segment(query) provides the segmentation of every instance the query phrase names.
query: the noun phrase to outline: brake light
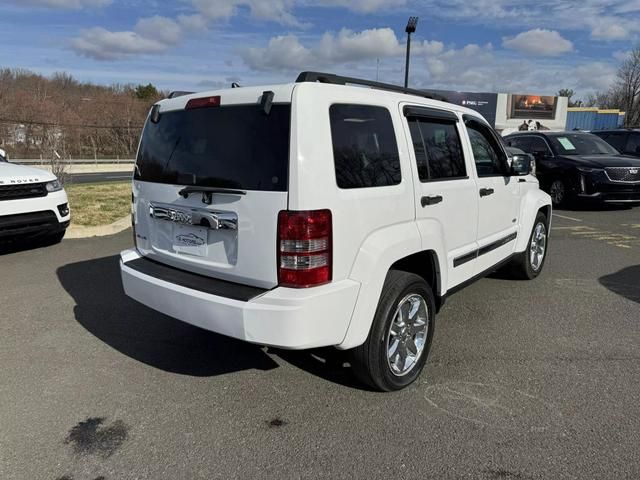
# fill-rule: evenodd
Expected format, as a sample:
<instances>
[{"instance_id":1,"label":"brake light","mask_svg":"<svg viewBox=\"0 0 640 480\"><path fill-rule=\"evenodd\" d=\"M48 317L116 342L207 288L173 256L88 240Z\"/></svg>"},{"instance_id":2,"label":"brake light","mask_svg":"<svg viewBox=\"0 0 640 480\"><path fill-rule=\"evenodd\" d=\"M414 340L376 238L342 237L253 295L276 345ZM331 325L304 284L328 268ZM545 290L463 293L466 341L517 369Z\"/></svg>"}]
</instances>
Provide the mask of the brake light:
<instances>
[{"instance_id":1,"label":"brake light","mask_svg":"<svg viewBox=\"0 0 640 480\"><path fill-rule=\"evenodd\" d=\"M221 100L221 96L212 96L210 97L205 97L192 99L187 102L185 109L192 109L210 107L215 107L220 106Z\"/></svg>"},{"instance_id":2,"label":"brake light","mask_svg":"<svg viewBox=\"0 0 640 480\"><path fill-rule=\"evenodd\" d=\"M280 211L278 218L278 278L280 286L298 288L305 288L329 283L332 278L332 216L330 210L315 210L313 211Z\"/></svg>"}]
</instances>

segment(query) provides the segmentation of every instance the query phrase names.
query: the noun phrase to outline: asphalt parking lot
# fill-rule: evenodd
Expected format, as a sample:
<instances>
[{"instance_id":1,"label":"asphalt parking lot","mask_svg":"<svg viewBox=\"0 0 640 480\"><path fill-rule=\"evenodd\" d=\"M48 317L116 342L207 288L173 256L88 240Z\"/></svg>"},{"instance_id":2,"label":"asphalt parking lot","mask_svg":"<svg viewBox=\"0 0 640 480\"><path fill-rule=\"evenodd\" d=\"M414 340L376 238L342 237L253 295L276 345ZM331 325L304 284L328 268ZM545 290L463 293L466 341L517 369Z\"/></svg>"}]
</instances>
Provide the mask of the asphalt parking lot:
<instances>
[{"instance_id":1,"label":"asphalt parking lot","mask_svg":"<svg viewBox=\"0 0 640 480\"><path fill-rule=\"evenodd\" d=\"M236 478L327 478L640 479L640 208L602 211L558 211L554 217L551 248L544 273L535 282L513 282L494 275L451 297L438 318L433 349L421 380L403 392L385 394L366 391L356 384L342 354L329 349L312 352L283 352L237 342L164 317L124 297L120 284L117 253L131 244L131 232L98 239L64 240L60 245L0 255L0 358L0 479L78 480Z\"/></svg>"}]
</instances>

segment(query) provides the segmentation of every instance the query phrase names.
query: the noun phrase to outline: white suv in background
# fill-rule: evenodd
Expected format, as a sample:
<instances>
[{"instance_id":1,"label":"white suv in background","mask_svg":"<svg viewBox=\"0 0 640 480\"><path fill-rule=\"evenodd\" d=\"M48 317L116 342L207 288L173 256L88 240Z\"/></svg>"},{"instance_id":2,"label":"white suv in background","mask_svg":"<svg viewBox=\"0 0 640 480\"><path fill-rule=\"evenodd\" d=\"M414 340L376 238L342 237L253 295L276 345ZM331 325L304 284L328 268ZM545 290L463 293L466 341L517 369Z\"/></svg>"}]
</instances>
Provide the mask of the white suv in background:
<instances>
[{"instance_id":1,"label":"white suv in background","mask_svg":"<svg viewBox=\"0 0 640 480\"><path fill-rule=\"evenodd\" d=\"M70 212L67 196L61 184L55 176L48 171L10 163L6 160L6 153L0 149L0 243L22 239L43 239L53 244L61 241L70 222Z\"/></svg>"},{"instance_id":2,"label":"white suv in background","mask_svg":"<svg viewBox=\"0 0 640 480\"><path fill-rule=\"evenodd\" d=\"M501 266L509 266L515 276L531 279L539 274L545 262L551 210L550 196L541 191L525 157L510 164L498 136L476 111L428 98L420 91L307 71L289 85L229 89L165 99L153 107L143 131L133 183L133 221L136 247L121 253L122 280L127 294L149 307L199 327L250 342L290 349L330 346L352 351L353 369L363 381L380 390L398 390L414 381L424 366L433 336L435 316L447 296Z\"/></svg>"}]
</instances>

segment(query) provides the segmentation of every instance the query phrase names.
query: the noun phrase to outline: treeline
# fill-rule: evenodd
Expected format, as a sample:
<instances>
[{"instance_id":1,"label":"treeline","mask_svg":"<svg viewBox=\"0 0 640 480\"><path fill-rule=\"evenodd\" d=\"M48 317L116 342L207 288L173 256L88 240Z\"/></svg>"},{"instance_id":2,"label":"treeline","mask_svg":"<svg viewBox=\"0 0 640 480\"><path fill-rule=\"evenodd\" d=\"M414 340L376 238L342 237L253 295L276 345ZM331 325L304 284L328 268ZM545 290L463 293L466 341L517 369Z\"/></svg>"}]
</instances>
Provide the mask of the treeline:
<instances>
[{"instance_id":1,"label":"treeline","mask_svg":"<svg viewBox=\"0 0 640 480\"><path fill-rule=\"evenodd\" d=\"M166 95L151 85L120 85L104 86L80 82L67 73L59 73L46 77L26 70L16 69L0 69L0 144L12 158L38 158L51 159L58 156L65 158L132 158L135 154L141 129L151 105Z\"/></svg>"},{"instance_id":2,"label":"treeline","mask_svg":"<svg viewBox=\"0 0 640 480\"><path fill-rule=\"evenodd\" d=\"M635 47L628 55L619 66L615 82L608 90L599 92L589 96L582 102L582 106L617 109L625 112L625 126L632 127L640 126L640 47Z\"/></svg>"}]
</instances>

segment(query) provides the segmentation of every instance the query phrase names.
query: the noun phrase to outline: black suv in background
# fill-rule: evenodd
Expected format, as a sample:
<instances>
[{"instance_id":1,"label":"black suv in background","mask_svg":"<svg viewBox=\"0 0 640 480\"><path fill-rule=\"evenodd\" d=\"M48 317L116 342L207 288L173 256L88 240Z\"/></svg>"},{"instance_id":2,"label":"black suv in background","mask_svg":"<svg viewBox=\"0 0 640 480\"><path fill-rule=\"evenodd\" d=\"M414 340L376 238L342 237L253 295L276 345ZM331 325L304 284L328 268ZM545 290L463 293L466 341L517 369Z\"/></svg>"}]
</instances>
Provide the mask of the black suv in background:
<instances>
[{"instance_id":1,"label":"black suv in background","mask_svg":"<svg viewBox=\"0 0 640 480\"><path fill-rule=\"evenodd\" d=\"M508 135L504 139L508 146L518 148L533 155L536 160L536 169L541 188L549 193L555 206L562 206L576 200L588 200L608 203L625 204L640 204L640 159L622 155L613 147L596 135L583 132L552 132L530 131Z\"/></svg>"},{"instance_id":2,"label":"black suv in background","mask_svg":"<svg viewBox=\"0 0 640 480\"><path fill-rule=\"evenodd\" d=\"M625 155L640 157L640 129L617 129L613 130L592 131L592 133L600 137L620 152Z\"/></svg>"}]
</instances>

